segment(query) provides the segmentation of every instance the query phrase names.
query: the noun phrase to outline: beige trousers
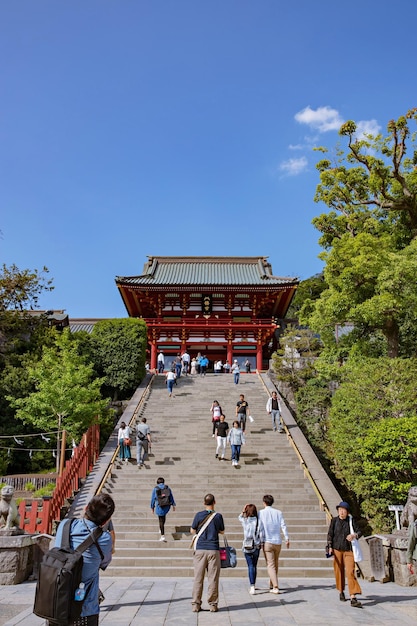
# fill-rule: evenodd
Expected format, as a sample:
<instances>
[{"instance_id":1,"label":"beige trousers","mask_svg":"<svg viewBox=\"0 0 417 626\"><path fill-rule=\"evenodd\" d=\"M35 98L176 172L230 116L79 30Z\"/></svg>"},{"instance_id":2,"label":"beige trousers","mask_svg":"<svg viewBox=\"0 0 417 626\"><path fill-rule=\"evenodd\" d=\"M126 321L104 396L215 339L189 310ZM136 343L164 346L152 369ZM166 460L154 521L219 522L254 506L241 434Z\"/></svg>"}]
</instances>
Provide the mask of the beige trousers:
<instances>
[{"instance_id":1,"label":"beige trousers","mask_svg":"<svg viewBox=\"0 0 417 626\"><path fill-rule=\"evenodd\" d=\"M192 604L200 607L202 596L205 572L207 571L208 593L207 601L209 605L218 605L218 592L220 572L220 554L218 550L195 550L193 555L194 573L194 581L192 595Z\"/></svg>"},{"instance_id":2,"label":"beige trousers","mask_svg":"<svg viewBox=\"0 0 417 626\"><path fill-rule=\"evenodd\" d=\"M281 549L281 544L273 544L265 541L264 548L264 554L266 561L267 569L270 580L270 584L273 587L278 587L278 565L279 557Z\"/></svg>"}]
</instances>

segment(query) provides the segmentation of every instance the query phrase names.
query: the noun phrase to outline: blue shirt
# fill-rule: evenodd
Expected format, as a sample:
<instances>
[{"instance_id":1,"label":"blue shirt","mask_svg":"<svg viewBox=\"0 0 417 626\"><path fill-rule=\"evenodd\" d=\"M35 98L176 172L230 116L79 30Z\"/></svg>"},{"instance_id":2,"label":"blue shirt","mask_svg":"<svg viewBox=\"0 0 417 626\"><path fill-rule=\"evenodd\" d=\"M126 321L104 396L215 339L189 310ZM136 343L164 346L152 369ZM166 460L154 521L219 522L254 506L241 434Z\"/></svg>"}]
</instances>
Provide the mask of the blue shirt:
<instances>
[{"instance_id":1,"label":"blue shirt","mask_svg":"<svg viewBox=\"0 0 417 626\"><path fill-rule=\"evenodd\" d=\"M160 506L158 502L157 494L157 490L164 489L162 488L168 487L162 483L154 487L151 497L151 501L150 505L151 509L155 511L158 516L166 515L169 511L171 506L176 506L174 498L171 490L168 486L170 492L170 504L165 506Z\"/></svg>"},{"instance_id":2,"label":"blue shirt","mask_svg":"<svg viewBox=\"0 0 417 626\"><path fill-rule=\"evenodd\" d=\"M90 546L83 554L82 582L85 584L86 594L82 610L81 616L97 615L100 609L98 600L99 588L99 569L105 569L111 561L112 557L112 538L108 531L104 531L97 541L104 555L103 561L96 545ZM70 547L75 550L89 535L97 527L95 523L85 518L81 519L77 519L72 522L70 536ZM58 527L55 542L55 547L61 547L62 538L63 524L61 523Z\"/></svg>"},{"instance_id":3,"label":"blue shirt","mask_svg":"<svg viewBox=\"0 0 417 626\"><path fill-rule=\"evenodd\" d=\"M219 550L219 532L224 532L224 521L222 515L217 512L210 521L207 527L198 539L194 548L197 550ZM207 516L212 511L206 510L196 513L191 528L197 531L198 535L198 527L202 527Z\"/></svg>"}]
</instances>

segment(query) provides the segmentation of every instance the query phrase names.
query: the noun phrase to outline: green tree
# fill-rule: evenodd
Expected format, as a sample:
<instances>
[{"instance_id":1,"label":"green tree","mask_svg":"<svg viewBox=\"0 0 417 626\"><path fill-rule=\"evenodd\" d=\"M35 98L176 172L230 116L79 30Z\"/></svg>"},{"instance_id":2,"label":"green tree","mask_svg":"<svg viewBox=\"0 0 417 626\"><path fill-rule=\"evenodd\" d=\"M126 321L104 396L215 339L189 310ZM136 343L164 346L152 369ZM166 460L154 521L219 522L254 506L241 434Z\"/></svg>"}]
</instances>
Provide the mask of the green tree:
<instances>
[{"instance_id":1,"label":"green tree","mask_svg":"<svg viewBox=\"0 0 417 626\"><path fill-rule=\"evenodd\" d=\"M96 369L103 378L105 386L112 394L114 400L126 397L132 393L145 375L145 366L147 335L146 325L144 320L133 318L119 319L103 320L94 325L92 335L93 351Z\"/></svg>"},{"instance_id":2,"label":"green tree","mask_svg":"<svg viewBox=\"0 0 417 626\"><path fill-rule=\"evenodd\" d=\"M363 512L372 519L374 529L379 531L390 530L393 524L392 513L388 513L388 506L394 504L402 504L406 501L409 488L417 483L417 416L387 418L372 424L365 435L358 443L357 453L363 464L363 471L355 478L355 491L361 494Z\"/></svg>"},{"instance_id":3,"label":"green tree","mask_svg":"<svg viewBox=\"0 0 417 626\"><path fill-rule=\"evenodd\" d=\"M52 279L47 278L48 270L45 266L41 271L25 269L21 270L15 265L7 266L3 263L0 273L0 365L5 363L9 355L18 354L28 350L34 334L41 328L47 328L47 320L46 316L35 317L28 315L27 311L38 307L39 297L43 292L53 290Z\"/></svg>"},{"instance_id":4,"label":"green tree","mask_svg":"<svg viewBox=\"0 0 417 626\"><path fill-rule=\"evenodd\" d=\"M297 288L295 295L287 312L287 318L298 318L299 311L303 308L307 311L307 302L310 303L314 302L326 288L323 272L322 272L300 282Z\"/></svg>"},{"instance_id":5,"label":"green tree","mask_svg":"<svg viewBox=\"0 0 417 626\"><path fill-rule=\"evenodd\" d=\"M381 230L396 231L397 248L401 248L408 244L417 234L417 161L416 138L411 132L410 126L417 118L417 109L413 109L397 120L392 120L387 124L387 136L369 134L359 139L355 122L349 121L341 126L339 134L347 139L347 151L338 150L334 159L325 158L317 164L320 175L320 182L317 188L315 200L323 202L330 208L330 213L315 218L313 222L322 234L320 244L327 249L332 246L334 241L346 233L353 237L360 233L379 234ZM324 154L329 151L325 148L319 148Z\"/></svg>"},{"instance_id":6,"label":"green tree","mask_svg":"<svg viewBox=\"0 0 417 626\"><path fill-rule=\"evenodd\" d=\"M339 151L334 164L329 158L319 162L320 180L315 199L326 203L331 209L330 213L317 217L313 222L322 234L320 242L325 249L320 256L325 261L324 278L328 286L313 304L304 305L300 313L300 320L319 332L325 344L332 341L335 324L352 323L362 336L380 332L386 337L386 353L393 358L404 352L402 345L406 342L411 329L417 337L417 324L413 312L417 296L417 286L412 277L417 269L415 237L417 233L417 153L414 136L410 138L409 124L416 119L416 109L403 117L388 124L388 135L357 139L355 122L348 122L341 127L340 134L348 138L348 152ZM414 158L406 157L407 150L413 150Z\"/></svg>"},{"instance_id":7,"label":"green tree","mask_svg":"<svg viewBox=\"0 0 417 626\"><path fill-rule=\"evenodd\" d=\"M44 349L41 360L28 367L29 378L33 382L35 390L27 396L19 398L8 397L10 404L17 409L16 414L17 419L47 431L58 429L66 429L70 436L78 440L95 419L106 421L110 416L107 400L102 400L100 394L102 379L93 378L93 364L86 363L78 353L76 342L71 341L69 330L65 330L62 334L57 334L55 345Z\"/></svg>"},{"instance_id":8,"label":"green tree","mask_svg":"<svg viewBox=\"0 0 417 626\"><path fill-rule=\"evenodd\" d=\"M321 343L311 330L298 328L290 325L280 338L280 347L272 356L274 371L278 380L289 386L294 394L300 387L304 385L306 380L314 375L314 363L321 348Z\"/></svg>"},{"instance_id":9,"label":"green tree","mask_svg":"<svg viewBox=\"0 0 417 626\"><path fill-rule=\"evenodd\" d=\"M341 382L333 397L329 416L330 422L328 433L329 441L328 456L333 459L333 465L336 475L361 502L364 512L370 513L384 509L386 502L394 493L391 488L387 490L383 483L376 484L372 475L372 456L365 451L370 447L374 429L378 425L376 432L383 432L385 424L390 425L390 420L400 420L404 418L414 418L417 413L417 398L415 392L415 382L417 375L417 359L385 358L368 359L360 358L354 361L351 357L342 368L340 374ZM380 476L385 470L387 477L391 472L388 464L383 470L382 464L378 471ZM413 454L412 441L409 450L404 453L409 456ZM365 490L364 484L368 481L373 487ZM375 501L372 505L367 501L371 498ZM404 482L409 481L409 476L404 476ZM363 448L366 440L368 448Z\"/></svg>"},{"instance_id":10,"label":"green tree","mask_svg":"<svg viewBox=\"0 0 417 626\"><path fill-rule=\"evenodd\" d=\"M331 394L330 385L316 376L306 381L305 385L299 388L295 395L297 406L297 421L308 438L311 445L320 453L320 457L326 456L328 449L329 411L331 404Z\"/></svg>"}]
</instances>

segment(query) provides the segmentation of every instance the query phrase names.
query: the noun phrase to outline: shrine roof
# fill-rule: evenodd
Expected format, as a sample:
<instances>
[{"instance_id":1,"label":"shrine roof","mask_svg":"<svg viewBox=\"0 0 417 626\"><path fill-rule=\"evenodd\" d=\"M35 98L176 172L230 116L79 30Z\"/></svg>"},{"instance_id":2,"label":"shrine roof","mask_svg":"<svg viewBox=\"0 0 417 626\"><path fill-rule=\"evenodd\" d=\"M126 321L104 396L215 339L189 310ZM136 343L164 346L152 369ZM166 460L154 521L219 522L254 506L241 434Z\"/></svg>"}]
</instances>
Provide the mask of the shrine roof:
<instances>
[{"instance_id":1,"label":"shrine roof","mask_svg":"<svg viewBox=\"0 0 417 626\"><path fill-rule=\"evenodd\" d=\"M141 275L129 277L116 277L116 283L128 286L157 286L192 285L200 286L207 285L222 285L273 286L298 284L298 278L273 276L272 268L266 257L148 257L148 261L145 265Z\"/></svg>"}]
</instances>

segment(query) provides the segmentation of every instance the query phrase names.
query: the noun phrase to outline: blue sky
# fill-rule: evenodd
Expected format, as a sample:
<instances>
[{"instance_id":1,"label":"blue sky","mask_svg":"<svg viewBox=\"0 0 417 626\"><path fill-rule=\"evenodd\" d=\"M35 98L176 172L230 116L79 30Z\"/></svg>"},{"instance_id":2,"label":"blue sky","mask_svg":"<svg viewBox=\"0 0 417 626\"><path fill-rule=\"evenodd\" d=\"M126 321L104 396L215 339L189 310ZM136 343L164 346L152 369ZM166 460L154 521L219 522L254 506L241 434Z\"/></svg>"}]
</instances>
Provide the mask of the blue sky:
<instances>
[{"instance_id":1,"label":"blue sky","mask_svg":"<svg viewBox=\"0 0 417 626\"><path fill-rule=\"evenodd\" d=\"M361 123L362 130L385 131L387 122L416 105L415 36L417 6L414 0L399 0L393 5L368 0L344 2L301 0L291 3L275 0L147 0L19 0L0 4L0 262L26 268L48 267L56 289L40 299L41 308L65 309L71 317L119 317L127 314L114 282L115 276L140 274L147 255L268 255L276 275L307 278L320 270L318 235L310 221L327 208L313 201L318 178L314 145L336 146L339 125L349 118Z\"/></svg>"}]
</instances>

